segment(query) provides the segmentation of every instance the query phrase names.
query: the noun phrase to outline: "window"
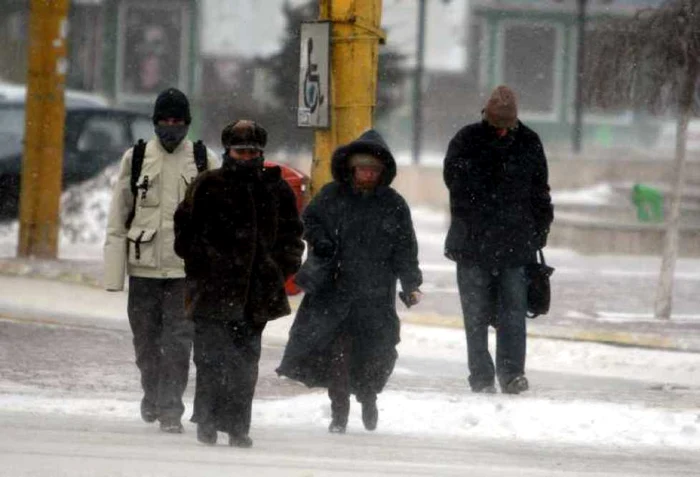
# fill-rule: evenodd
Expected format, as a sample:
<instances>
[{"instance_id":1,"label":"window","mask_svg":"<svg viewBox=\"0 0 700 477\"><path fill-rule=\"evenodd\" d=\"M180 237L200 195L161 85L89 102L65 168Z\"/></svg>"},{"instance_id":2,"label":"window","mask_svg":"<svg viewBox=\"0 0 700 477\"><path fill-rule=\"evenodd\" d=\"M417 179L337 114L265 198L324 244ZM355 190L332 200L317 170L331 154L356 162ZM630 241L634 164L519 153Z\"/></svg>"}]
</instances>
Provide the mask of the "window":
<instances>
[{"instance_id":1,"label":"window","mask_svg":"<svg viewBox=\"0 0 700 477\"><path fill-rule=\"evenodd\" d=\"M556 27L550 25L535 23L519 23L507 25L503 32L502 82L511 87L518 93L519 109L523 111L534 112L555 112L555 88L556 84L555 73L556 57L558 40Z\"/></svg>"},{"instance_id":2,"label":"window","mask_svg":"<svg viewBox=\"0 0 700 477\"><path fill-rule=\"evenodd\" d=\"M134 118L130 124L131 136L134 143L140 139L147 140L154 135L154 126L151 120L148 120L144 118Z\"/></svg>"},{"instance_id":3,"label":"window","mask_svg":"<svg viewBox=\"0 0 700 477\"><path fill-rule=\"evenodd\" d=\"M85 121L83 130L77 144L78 151L114 150L115 149L120 150L128 148L131 145L126 133L125 125L122 119L118 117L91 117Z\"/></svg>"},{"instance_id":4,"label":"window","mask_svg":"<svg viewBox=\"0 0 700 477\"><path fill-rule=\"evenodd\" d=\"M14 136L23 137L24 135L25 121L25 114L23 106L21 107L0 107L0 133Z\"/></svg>"}]
</instances>

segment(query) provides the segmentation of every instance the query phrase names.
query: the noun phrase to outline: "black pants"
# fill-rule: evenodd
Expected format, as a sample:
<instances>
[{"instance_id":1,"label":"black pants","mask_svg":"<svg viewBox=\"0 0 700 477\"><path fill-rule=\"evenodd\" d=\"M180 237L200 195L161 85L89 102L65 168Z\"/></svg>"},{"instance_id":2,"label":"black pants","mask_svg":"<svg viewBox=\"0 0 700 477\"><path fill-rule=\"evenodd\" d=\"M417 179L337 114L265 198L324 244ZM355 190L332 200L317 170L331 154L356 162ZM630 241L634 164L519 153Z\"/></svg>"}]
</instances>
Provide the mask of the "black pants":
<instances>
[{"instance_id":1,"label":"black pants","mask_svg":"<svg viewBox=\"0 0 700 477\"><path fill-rule=\"evenodd\" d=\"M236 435L247 435L250 429L253 397L258 377L258 367L261 351L261 338L264 325L241 322L235 322L200 319L195 322L194 359L197 370L193 422L214 424L218 431Z\"/></svg>"},{"instance_id":2,"label":"black pants","mask_svg":"<svg viewBox=\"0 0 700 477\"><path fill-rule=\"evenodd\" d=\"M184 299L185 279L162 279L129 277L128 315L133 337L137 365L140 371L145 404L158 412L159 420L179 420L184 412L182 397L187 386L193 331L193 323L184 317Z\"/></svg>"},{"instance_id":3,"label":"black pants","mask_svg":"<svg viewBox=\"0 0 700 477\"><path fill-rule=\"evenodd\" d=\"M493 385L496 373L502 388L517 376L524 374L526 350L526 332L527 286L523 267L492 270L476 267L469 267L457 264L457 276L467 341L469 376L470 387L477 391L486 386ZM494 373L494 363L488 349L488 328L491 323L496 329L496 364Z\"/></svg>"}]
</instances>

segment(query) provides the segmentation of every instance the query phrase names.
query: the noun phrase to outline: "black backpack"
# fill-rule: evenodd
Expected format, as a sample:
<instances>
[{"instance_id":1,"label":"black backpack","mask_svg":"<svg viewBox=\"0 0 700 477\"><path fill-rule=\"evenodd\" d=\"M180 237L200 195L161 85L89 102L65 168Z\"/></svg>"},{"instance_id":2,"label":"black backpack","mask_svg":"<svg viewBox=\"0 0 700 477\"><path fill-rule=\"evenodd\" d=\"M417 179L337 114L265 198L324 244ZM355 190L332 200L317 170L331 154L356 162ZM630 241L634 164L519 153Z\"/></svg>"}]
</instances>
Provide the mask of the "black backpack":
<instances>
[{"instance_id":1,"label":"black backpack","mask_svg":"<svg viewBox=\"0 0 700 477\"><path fill-rule=\"evenodd\" d=\"M130 188L133 195L133 204L130 213L125 222L125 228L129 230L135 215L138 192L138 181L141 171L145 154L146 143L143 139L139 139L137 143L133 148L131 173L130 178ZM197 140L193 145L194 161L199 174L207 169L207 148L201 140Z\"/></svg>"}]
</instances>

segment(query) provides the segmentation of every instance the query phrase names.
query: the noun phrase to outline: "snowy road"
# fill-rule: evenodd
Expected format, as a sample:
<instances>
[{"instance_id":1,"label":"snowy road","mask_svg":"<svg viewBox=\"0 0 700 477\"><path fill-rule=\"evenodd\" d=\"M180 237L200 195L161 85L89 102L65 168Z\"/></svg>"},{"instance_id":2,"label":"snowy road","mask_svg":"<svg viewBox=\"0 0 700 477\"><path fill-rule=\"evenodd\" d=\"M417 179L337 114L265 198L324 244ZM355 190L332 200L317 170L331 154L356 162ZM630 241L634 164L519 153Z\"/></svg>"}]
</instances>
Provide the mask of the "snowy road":
<instances>
[{"instance_id":1,"label":"snowy road","mask_svg":"<svg viewBox=\"0 0 700 477\"><path fill-rule=\"evenodd\" d=\"M332 436L320 429L291 430L264 427L256 430L256 446L249 450L232 449L224 446L206 447L194 443L191 435L165 437L135 421L125 423L95 418L28 415L30 414L0 412L0 462L0 476L50 475L55 477L110 476L240 476L287 476L310 477L335 476L472 476L476 477L509 476L535 477L578 476L595 477L686 476L697 475L700 458L697 452L661 451L592 448L555 445L529 445L510 442L489 442L449 438L424 438L350 433L344 436Z\"/></svg>"},{"instance_id":2,"label":"snowy road","mask_svg":"<svg viewBox=\"0 0 700 477\"><path fill-rule=\"evenodd\" d=\"M193 425L185 421L185 436L164 435L138 419L138 378L132 356L130 333L125 329L56 326L4 320L0 326L0 476L183 476L188 475L322 476L377 475L428 476L470 475L475 476L695 476L700 462L700 420L697 407L700 391L693 380L700 363L699 355L534 339L531 343L533 389L524 396L481 396L466 392L462 331L405 326L398 367L379 403L381 420L378 431L370 434L361 428L358 405L353 405L347 436L328 435L329 404L325 394L276 377L273 371L280 359L286 322L273 322L266 333L251 434L256 443L252 450L231 449L223 444L211 449L196 443ZM624 378L641 365L647 372L636 381ZM191 385L185 399L189 409L192 397Z\"/></svg>"}]
</instances>

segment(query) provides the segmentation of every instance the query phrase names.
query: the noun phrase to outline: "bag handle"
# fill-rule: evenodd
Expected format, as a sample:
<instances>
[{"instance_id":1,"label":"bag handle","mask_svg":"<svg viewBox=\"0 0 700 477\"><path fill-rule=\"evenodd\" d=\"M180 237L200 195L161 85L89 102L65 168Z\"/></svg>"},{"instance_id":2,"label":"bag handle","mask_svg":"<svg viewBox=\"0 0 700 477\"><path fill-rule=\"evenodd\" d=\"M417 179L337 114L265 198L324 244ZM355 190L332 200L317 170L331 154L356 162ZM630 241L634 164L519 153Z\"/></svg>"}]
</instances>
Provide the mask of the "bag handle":
<instances>
[{"instance_id":1,"label":"bag handle","mask_svg":"<svg viewBox=\"0 0 700 477\"><path fill-rule=\"evenodd\" d=\"M539 263L546 265L545 256L544 258L543 250L539 248L538 253Z\"/></svg>"}]
</instances>

